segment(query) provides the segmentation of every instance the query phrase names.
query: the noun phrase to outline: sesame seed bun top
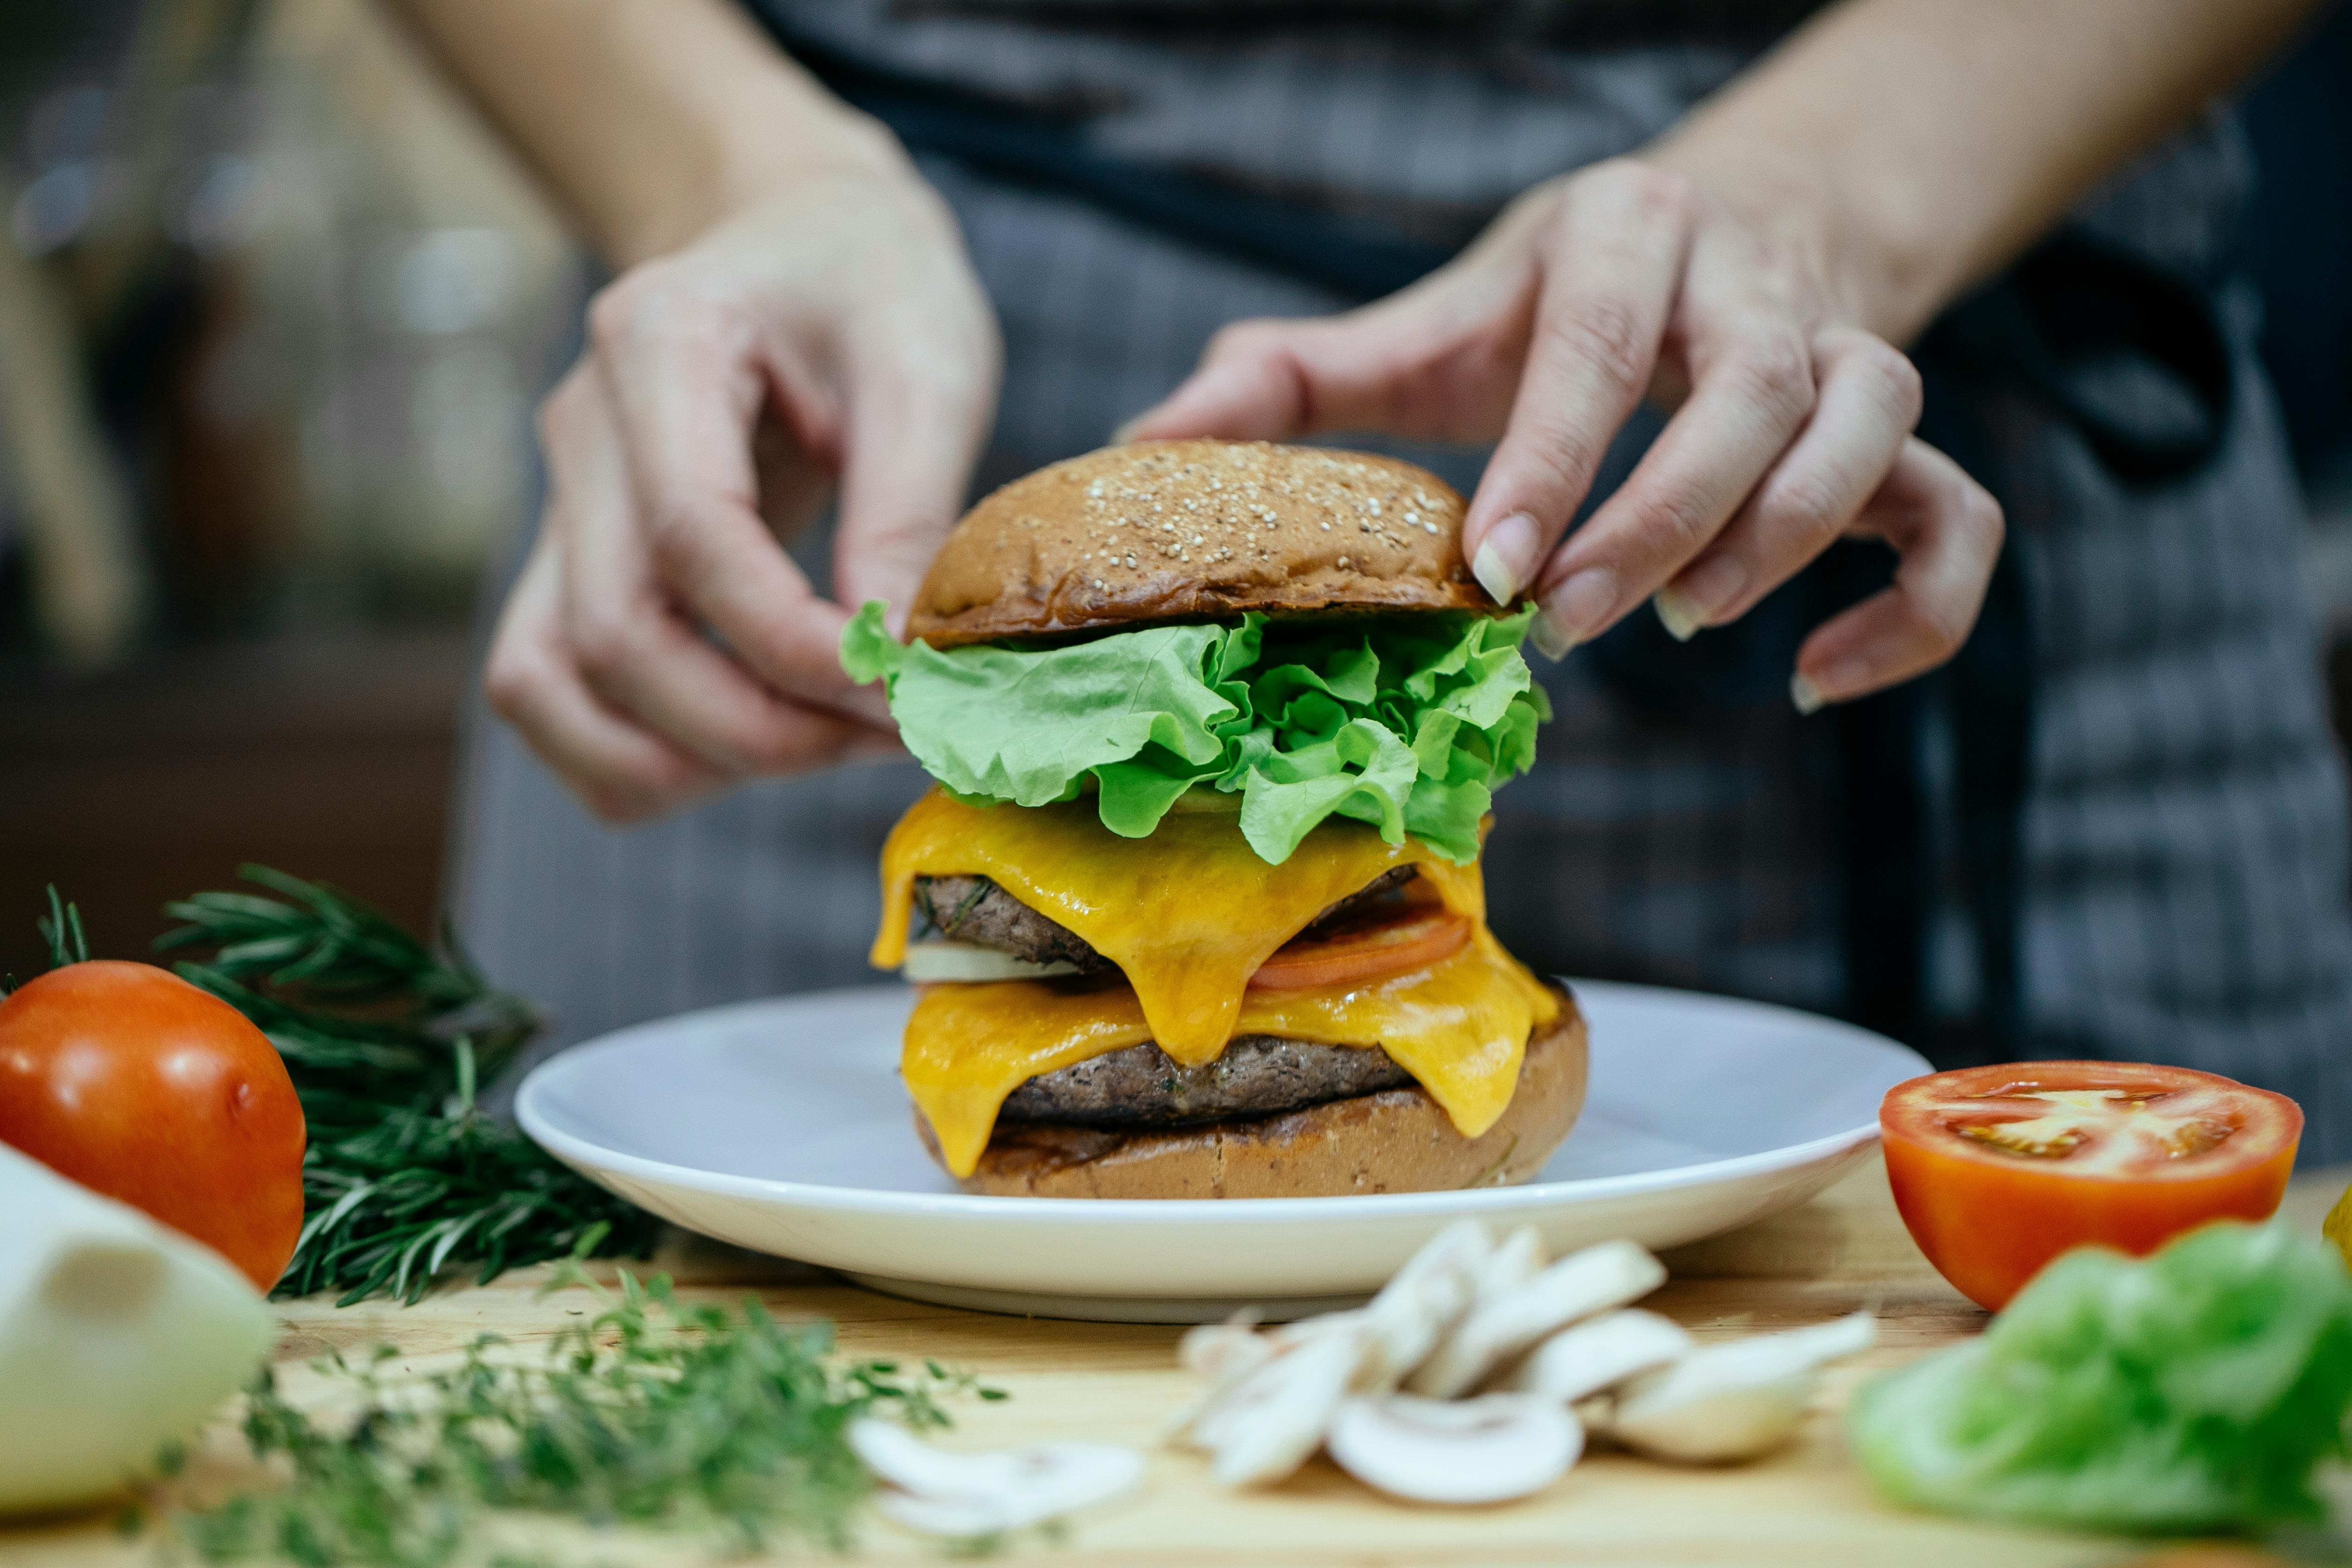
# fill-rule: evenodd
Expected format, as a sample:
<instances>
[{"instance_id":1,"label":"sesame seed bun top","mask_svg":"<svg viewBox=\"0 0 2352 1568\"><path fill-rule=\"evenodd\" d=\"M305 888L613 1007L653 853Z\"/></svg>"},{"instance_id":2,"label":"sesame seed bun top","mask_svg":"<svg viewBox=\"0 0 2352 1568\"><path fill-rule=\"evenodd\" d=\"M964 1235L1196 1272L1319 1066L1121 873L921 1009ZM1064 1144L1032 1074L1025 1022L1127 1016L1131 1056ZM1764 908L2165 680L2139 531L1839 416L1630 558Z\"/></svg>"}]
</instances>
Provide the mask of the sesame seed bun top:
<instances>
[{"instance_id":1,"label":"sesame seed bun top","mask_svg":"<svg viewBox=\"0 0 2352 1568\"><path fill-rule=\"evenodd\" d=\"M944 542L918 594L907 630L937 648L1007 637L1047 637L1167 621L1223 617L1248 610L1284 612L1326 609L1495 610L1460 555L1464 500L1434 474L1400 460L1366 454L1256 442L1183 440L1108 447L1045 468L1002 488L974 506Z\"/></svg>"}]
</instances>

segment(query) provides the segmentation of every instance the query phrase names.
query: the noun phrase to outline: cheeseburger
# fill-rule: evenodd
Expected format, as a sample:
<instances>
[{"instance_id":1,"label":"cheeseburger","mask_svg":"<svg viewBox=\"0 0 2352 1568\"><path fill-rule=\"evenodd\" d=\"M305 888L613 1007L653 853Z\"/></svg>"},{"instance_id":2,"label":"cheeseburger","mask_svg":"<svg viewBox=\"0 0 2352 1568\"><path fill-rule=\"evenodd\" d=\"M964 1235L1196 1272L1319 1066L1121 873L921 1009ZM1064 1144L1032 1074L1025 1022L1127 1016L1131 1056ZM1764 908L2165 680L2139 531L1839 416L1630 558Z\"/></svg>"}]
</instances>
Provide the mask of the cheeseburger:
<instances>
[{"instance_id":1,"label":"cheeseburger","mask_svg":"<svg viewBox=\"0 0 2352 1568\"><path fill-rule=\"evenodd\" d=\"M872 958L920 985L903 1040L902 1071L924 1143L967 1191L1108 1198L1297 1196L1443 1189L1526 1181L1568 1133L1585 1092L1586 1035L1572 998L1521 967L1486 931L1479 858L1492 787L1529 766L1546 703L1518 651L1531 612L1500 616L1469 577L1459 550L1463 500L1428 471L1381 457L1255 443L1181 440L1108 448L1043 469L989 495L949 536L911 606L903 645L869 603L844 633L842 662L858 681L882 680L906 744L938 783L896 826L882 852L883 915Z\"/></svg>"}]
</instances>

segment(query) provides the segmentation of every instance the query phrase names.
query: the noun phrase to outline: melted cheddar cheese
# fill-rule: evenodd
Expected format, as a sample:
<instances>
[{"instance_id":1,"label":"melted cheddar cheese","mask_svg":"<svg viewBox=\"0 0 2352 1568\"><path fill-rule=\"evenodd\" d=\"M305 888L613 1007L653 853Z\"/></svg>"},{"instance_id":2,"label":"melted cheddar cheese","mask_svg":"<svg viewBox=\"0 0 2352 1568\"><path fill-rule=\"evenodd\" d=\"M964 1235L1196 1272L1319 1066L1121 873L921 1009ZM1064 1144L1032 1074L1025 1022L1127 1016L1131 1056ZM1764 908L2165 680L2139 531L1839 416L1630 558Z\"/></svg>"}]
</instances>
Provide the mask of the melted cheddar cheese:
<instances>
[{"instance_id":1,"label":"melted cheddar cheese","mask_svg":"<svg viewBox=\"0 0 2352 1568\"><path fill-rule=\"evenodd\" d=\"M1239 1006L1239 1031L1328 1044L1381 1047L1423 1087L1465 1138L1484 1133L1509 1105L1530 1033L1558 1017L1558 1000L1481 928L1467 947L1427 968L1349 989L1247 993ZM1068 993L1034 981L938 984L925 988L907 1026L901 1068L909 1094L939 1139L944 1163L959 1178L974 1171L1004 1100L1028 1079L1156 1037L1131 989Z\"/></svg>"},{"instance_id":2,"label":"melted cheddar cheese","mask_svg":"<svg viewBox=\"0 0 2352 1568\"><path fill-rule=\"evenodd\" d=\"M936 789L918 802L892 830L882 853L883 913L870 961L880 969L903 963L914 881L918 876L986 875L1025 904L1076 934L1125 973L1154 1037L1171 1058L1191 1066L1214 1060L1234 1034L1248 979L1281 946L1330 906L1395 866L1415 865L1446 907L1484 926L1483 884L1476 867L1456 868L1412 838L1390 847L1365 825L1333 818L1316 827L1281 867L1266 864L1242 838L1232 812L1172 812L1144 839L1121 838L1102 826L1090 799L1034 808L967 806Z\"/></svg>"},{"instance_id":3,"label":"melted cheddar cheese","mask_svg":"<svg viewBox=\"0 0 2352 1568\"><path fill-rule=\"evenodd\" d=\"M911 1097L938 1136L946 1165L960 1177L974 1170L1005 1099L1026 1079L1150 1040L1186 1065L1213 1061L1237 1033L1383 1049L1429 1092L1465 1137L1484 1133L1509 1104L1529 1035L1558 1018L1558 1001L1486 931L1480 871L1438 859L1415 840L1391 847L1365 826L1333 820L1318 826L1283 867L1267 866L1241 838L1231 813L1171 814L1147 839L1122 839L1102 828L1091 801L1034 809L967 806L934 790L896 826L883 852L884 915L872 962L887 969L903 962L916 877L983 874L1083 939L1123 971L1129 985L1078 991L1031 981L927 986L907 1025L901 1068ZM1443 903L1472 921L1471 943L1431 966L1360 985L1278 992L1247 988L1255 969L1328 907L1398 865L1414 865Z\"/></svg>"}]
</instances>

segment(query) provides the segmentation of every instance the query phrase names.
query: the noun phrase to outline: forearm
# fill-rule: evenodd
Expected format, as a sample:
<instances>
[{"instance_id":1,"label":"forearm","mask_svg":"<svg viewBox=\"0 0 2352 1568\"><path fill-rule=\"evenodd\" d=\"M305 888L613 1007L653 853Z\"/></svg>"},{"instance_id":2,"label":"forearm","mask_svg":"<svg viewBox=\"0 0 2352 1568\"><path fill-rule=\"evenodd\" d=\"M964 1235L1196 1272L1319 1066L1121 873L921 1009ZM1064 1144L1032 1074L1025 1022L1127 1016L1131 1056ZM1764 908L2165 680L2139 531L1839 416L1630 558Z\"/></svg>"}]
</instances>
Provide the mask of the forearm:
<instances>
[{"instance_id":1,"label":"forearm","mask_svg":"<svg viewBox=\"0 0 2352 1568\"><path fill-rule=\"evenodd\" d=\"M1897 342L1909 341L1946 303L2015 256L2106 175L2246 77L2315 6L2309 0L1843 0L1686 119L1651 153L1726 201L1772 207L1775 222L1819 228L1812 247L1862 325Z\"/></svg>"},{"instance_id":2,"label":"forearm","mask_svg":"<svg viewBox=\"0 0 2352 1568\"><path fill-rule=\"evenodd\" d=\"M844 106L719 0L391 0L394 7L557 195L608 260L622 267L675 248L762 188L835 167L868 167L898 156L887 133Z\"/></svg>"}]
</instances>

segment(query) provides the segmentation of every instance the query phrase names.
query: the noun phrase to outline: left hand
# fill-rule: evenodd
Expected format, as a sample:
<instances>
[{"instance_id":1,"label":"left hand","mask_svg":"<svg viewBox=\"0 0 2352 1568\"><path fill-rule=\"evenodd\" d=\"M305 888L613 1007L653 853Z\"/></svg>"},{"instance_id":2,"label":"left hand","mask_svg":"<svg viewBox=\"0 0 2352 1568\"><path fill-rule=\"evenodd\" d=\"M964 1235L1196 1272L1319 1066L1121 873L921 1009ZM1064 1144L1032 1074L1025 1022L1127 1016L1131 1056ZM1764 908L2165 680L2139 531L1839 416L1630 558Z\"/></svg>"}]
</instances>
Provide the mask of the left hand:
<instances>
[{"instance_id":1,"label":"left hand","mask_svg":"<svg viewBox=\"0 0 2352 1568\"><path fill-rule=\"evenodd\" d=\"M1519 198L1462 257L1397 295L1333 319L1242 321L1218 333L1193 375L1125 435L1284 439L1325 430L1369 430L1437 440L1498 442L1466 516L1463 544L1475 575L1499 603L1530 591L1543 606L1530 640L1556 658L1649 599L1677 637L1736 619L1842 536L1879 537L1901 557L1893 584L1814 629L1800 651L1790 689L1801 710L1853 698L1914 677L1950 658L1974 624L2003 538L2000 508L1953 461L1910 436L1920 409L1920 377L1905 355L1864 328L1855 289L1842 285L1829 237L1770 198L1740 205L1660 165L1621 158L1552 181ZM1675 412L1624 485L1562 542L1617 429L1644 396Z\"/></svg>"}]
</instances>

